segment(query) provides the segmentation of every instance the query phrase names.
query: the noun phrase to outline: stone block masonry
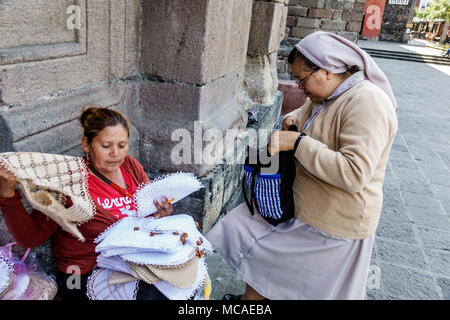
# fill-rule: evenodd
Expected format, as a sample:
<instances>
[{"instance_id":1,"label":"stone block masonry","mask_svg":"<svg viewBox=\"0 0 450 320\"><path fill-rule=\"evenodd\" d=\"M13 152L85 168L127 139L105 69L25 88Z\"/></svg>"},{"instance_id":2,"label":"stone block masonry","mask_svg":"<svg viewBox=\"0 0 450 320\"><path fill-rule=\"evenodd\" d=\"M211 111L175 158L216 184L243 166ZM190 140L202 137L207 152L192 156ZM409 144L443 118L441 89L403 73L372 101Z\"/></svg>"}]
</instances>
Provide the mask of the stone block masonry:
<instances>
[{"instance_id":1,"label":"stone block masonry","mask_svg":"<svg viewBox=\"0 0 450 320\"><path fill-rule=\"evenodd\" d=\"M309 18L322 19L331 19L333 14L332 10L330 9L324 9L314 8L310 8L308 12L308 16Z\"/></svg>"}]
</instances>

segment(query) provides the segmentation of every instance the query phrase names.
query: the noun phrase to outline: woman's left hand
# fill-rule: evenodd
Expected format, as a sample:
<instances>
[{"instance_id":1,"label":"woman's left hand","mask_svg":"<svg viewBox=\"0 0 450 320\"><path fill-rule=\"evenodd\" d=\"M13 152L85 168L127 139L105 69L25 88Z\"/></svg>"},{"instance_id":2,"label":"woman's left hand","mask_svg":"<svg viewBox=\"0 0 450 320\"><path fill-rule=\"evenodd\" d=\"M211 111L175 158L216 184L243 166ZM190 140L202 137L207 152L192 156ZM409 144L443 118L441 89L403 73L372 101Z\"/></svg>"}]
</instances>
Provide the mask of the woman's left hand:
<instances>
[{"instance_id":1,"label":"woman's left hand","mask_svg":"<svg viewBox=\"0 0 450 320\"><path fill-rule=\"evenodd\" d=\"M271 156L282 151L288 151L293 150L295 142L300 135L300 132L286 131L276 131L272 133L269 141L268 150Z\"/></svg>"},{"instance_id":2,"label":"woman's left hand","mask_svg":"<svg viewBox=\"0 0 450 320\"><path fill-rule=\"evenodd\" d=\"M151 217L155 217L157 219L167 216L171 215L173 212L174 211L173 206L168 200L166 197L162 197L162 202L161 206L157 200L154 200L153 202L157 209L158 208L157 212L153 213Z\"/></svg>"}]
</instances>

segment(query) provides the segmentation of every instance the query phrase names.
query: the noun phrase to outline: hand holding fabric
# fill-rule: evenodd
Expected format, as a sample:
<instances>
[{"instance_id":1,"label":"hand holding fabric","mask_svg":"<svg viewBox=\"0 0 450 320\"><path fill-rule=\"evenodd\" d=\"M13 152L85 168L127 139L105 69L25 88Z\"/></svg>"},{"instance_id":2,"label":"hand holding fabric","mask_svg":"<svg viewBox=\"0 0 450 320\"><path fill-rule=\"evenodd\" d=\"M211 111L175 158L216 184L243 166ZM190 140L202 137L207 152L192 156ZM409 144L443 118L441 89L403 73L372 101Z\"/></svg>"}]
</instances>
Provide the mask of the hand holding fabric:
<instances>
[{"instance_id":1,"label":"hand holding fabric","mask_svg":"<svg viewBox=\"0 0 450 320\"><path fill-rule=\"evenodd\" d=\"M297 120L293 117L289 116L287 116L283 119L282 126L282 130L287 131L291 125L295 125L297 124Z\"/></svg>"},{"instance_id":2,"label":"hand holding fabric","mask_svg":"<svg viewBox=\"0 0 450 320\"><path fill-rule=\"evenodd\" d=\"M157 200L152 201L157 209L158 207L157 212L156 212L152 214L152 217L159 218L160 218L171 215L173 213L174 209L173 210L173 205L169 202L168 201L167 197L162 197L162 204L160 205Z\"/></svg>"},{"instance_id":3,"label":"hand holding fabric","mask_svg":"<svg viewBox=\"0 0 450 320\"><path fill-rule=\"evenodd\" d=\"M294 145L297 139L300 135L300 132L286 131L275 131L271 136L269 141L268 150L271 156L282 151L289 151L294 149Z\"/></svg>"},{"instance_id":4,"label":"hand holding fabric","mask_svg":"<svg viewBox=\"0 0 450 320\"><path fill-rule=\"evenodd\" d=\"M5 198L9 198L14 196L17 182L13 173L12 173L4 167L5 166L0 165L0 197Z\"/></svg>"}]
</instances>

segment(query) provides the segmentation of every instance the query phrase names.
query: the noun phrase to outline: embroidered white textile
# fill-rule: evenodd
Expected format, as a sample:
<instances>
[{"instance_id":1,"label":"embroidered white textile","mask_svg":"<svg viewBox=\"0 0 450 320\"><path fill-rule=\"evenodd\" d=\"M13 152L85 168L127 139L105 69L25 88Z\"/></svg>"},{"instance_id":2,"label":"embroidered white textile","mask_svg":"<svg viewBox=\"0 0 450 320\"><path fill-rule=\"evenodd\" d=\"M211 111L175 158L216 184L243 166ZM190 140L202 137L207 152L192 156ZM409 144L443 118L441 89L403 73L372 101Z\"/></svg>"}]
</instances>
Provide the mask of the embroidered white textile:
<instances>
[{"instance_id":1,"label":"embroidered white textile","mask_svg":"<svg viewBox=\"0 0 450 320\"><path fill-rule=\"evenodd\" d=\"M191 173L179 172L160 177L140 187L136 193L134 199L136 204L138 216L145 217L157 211L153 201L158 200L161 204L163 196L170 200L174 199L171 203L175 203L203 187L200 181Z\"/></svg>"},{"instance_id":2,"label":"embroidered white textile","mask_svg":"<svg viewBox=\"0 0 450 320\"><path fill-rule=\"evenodd\" d=\"M127 217L112 225L94 241L98 244L95 250L101 254L97 258L98 270L109 270L110 274L103 271L97 271L89 277L88 284L89 292L88 296L93 299L130 299L136 296L131 294L136 289L130 284L134 281L119 284L115 274L112 278L112 271L125 273L146 282L153 284L165 295L170 299L190 299L198 294L207 281L207 270L203 255L212 252L212 247L208 240L200 233L192 217L185 214L177 214L157 219L150 217ZM193 261L197 264L193 265L189 261ZM183 275L187 278L182 280Z\"/></svg>"},{"instance_id":3,"label":"embroidered white textile","mask_svg":"<svg viewBox=\"0 0 450 320\"><path fill-rule=\"evenodd\" d=\"M110 284L109 282L112 274L112 270L104 268L100 268L95 270L94 270L88 279L87 286L87 295L90 300L135 300L138 288L138 281L133 281L125 283L117 284Z\"/></svg>"},{"instance_id":4,"label":"embroidered white textile","mask_svg":"<svg viewBox=\"0 0 450 320\"><path fill-rule=\"evenodd\" d=\"M103 257L110 257L118 255L124 260L139 264L148 264L160 266L172 266L184 263L193 257L196 249L203 250L206 254L212 252L212 248L209 242L198 230L192 217L185 214L177 214L157 219L150 217L146 218L132 217L127 217L122 219L110 227L95 240L98 244L96 248L96 252L100 252ZM184 245L180 238L183 233L187 234ZM201 244L196 243L201 240Z\"/></svg>"},{"instance_id":5,"label":"embroidered white textile","mask_svg":"<svg viewBox=\"0 0 450 320\"><path fill-rule=\"evenodd\" d=\"M127 263L119 256L105 257L101 254L97 257L97 266L101 268L105 268L120 272L126 273L128 274L132 274L132 273Z\"/></svg>"},{"instance_id":6,"label":"embroidered white textile","mask_svg":"<svg viewBox=\"0 0 450 320\"><path fill-rule=\"evenodd\" d=\"M204 186L191 174L185 173L178 173L163 177L139 188L134 197L137 210L135 215L131 214L112 225L95 239L96 246L95 251L101 253L97 258L97 264L100 268L95 271L88 279L88 295L90 299L135 299L138 285L136 281L130 281L122 284L118 282L132 280L131 276L155 285L160 291L170 299L187 299L202 295L201 290L207 282L207 269L203 255L212 252L212 247L208 240L198 230L195 222L191 216L184 214L173 215L157 219L148 216L157 211L153 203L154 200L162 201L163 195L174 203ZM136 286L131 285L136 282Z\"/></svg>"}]
</instances>

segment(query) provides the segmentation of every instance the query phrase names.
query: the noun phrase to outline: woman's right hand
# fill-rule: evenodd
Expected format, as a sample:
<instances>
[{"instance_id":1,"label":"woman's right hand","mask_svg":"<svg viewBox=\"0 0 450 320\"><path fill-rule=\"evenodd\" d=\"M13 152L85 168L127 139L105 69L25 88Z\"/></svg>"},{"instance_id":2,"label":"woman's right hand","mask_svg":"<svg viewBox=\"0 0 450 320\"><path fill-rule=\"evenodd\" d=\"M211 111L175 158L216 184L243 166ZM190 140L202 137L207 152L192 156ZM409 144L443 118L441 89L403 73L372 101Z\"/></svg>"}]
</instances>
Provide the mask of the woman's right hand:
<instances>
[{"instance_id":1,"label":"woman's right hand","mask_svg":"<svg viewBox=\"0 0 450 320\"><path fill-rule=\"evenodd\" d=\"M288 116L284 118L282 124L282 130L288 131L289 126L293 125L297 125L297 120L293 117Z\"/></svg>"},{"instance_id":2,"label":"woman's right hand","mask_svg":"<svg viewBox=\"0 0 450 320\"><path fill-rule=\"evenodd\" d=\"M15 190L17 182L13 173L12 173L1 165L0 166L0 197L5 198L10 198L14 196L15 194Z\"/></svg>"}]
</instances>

